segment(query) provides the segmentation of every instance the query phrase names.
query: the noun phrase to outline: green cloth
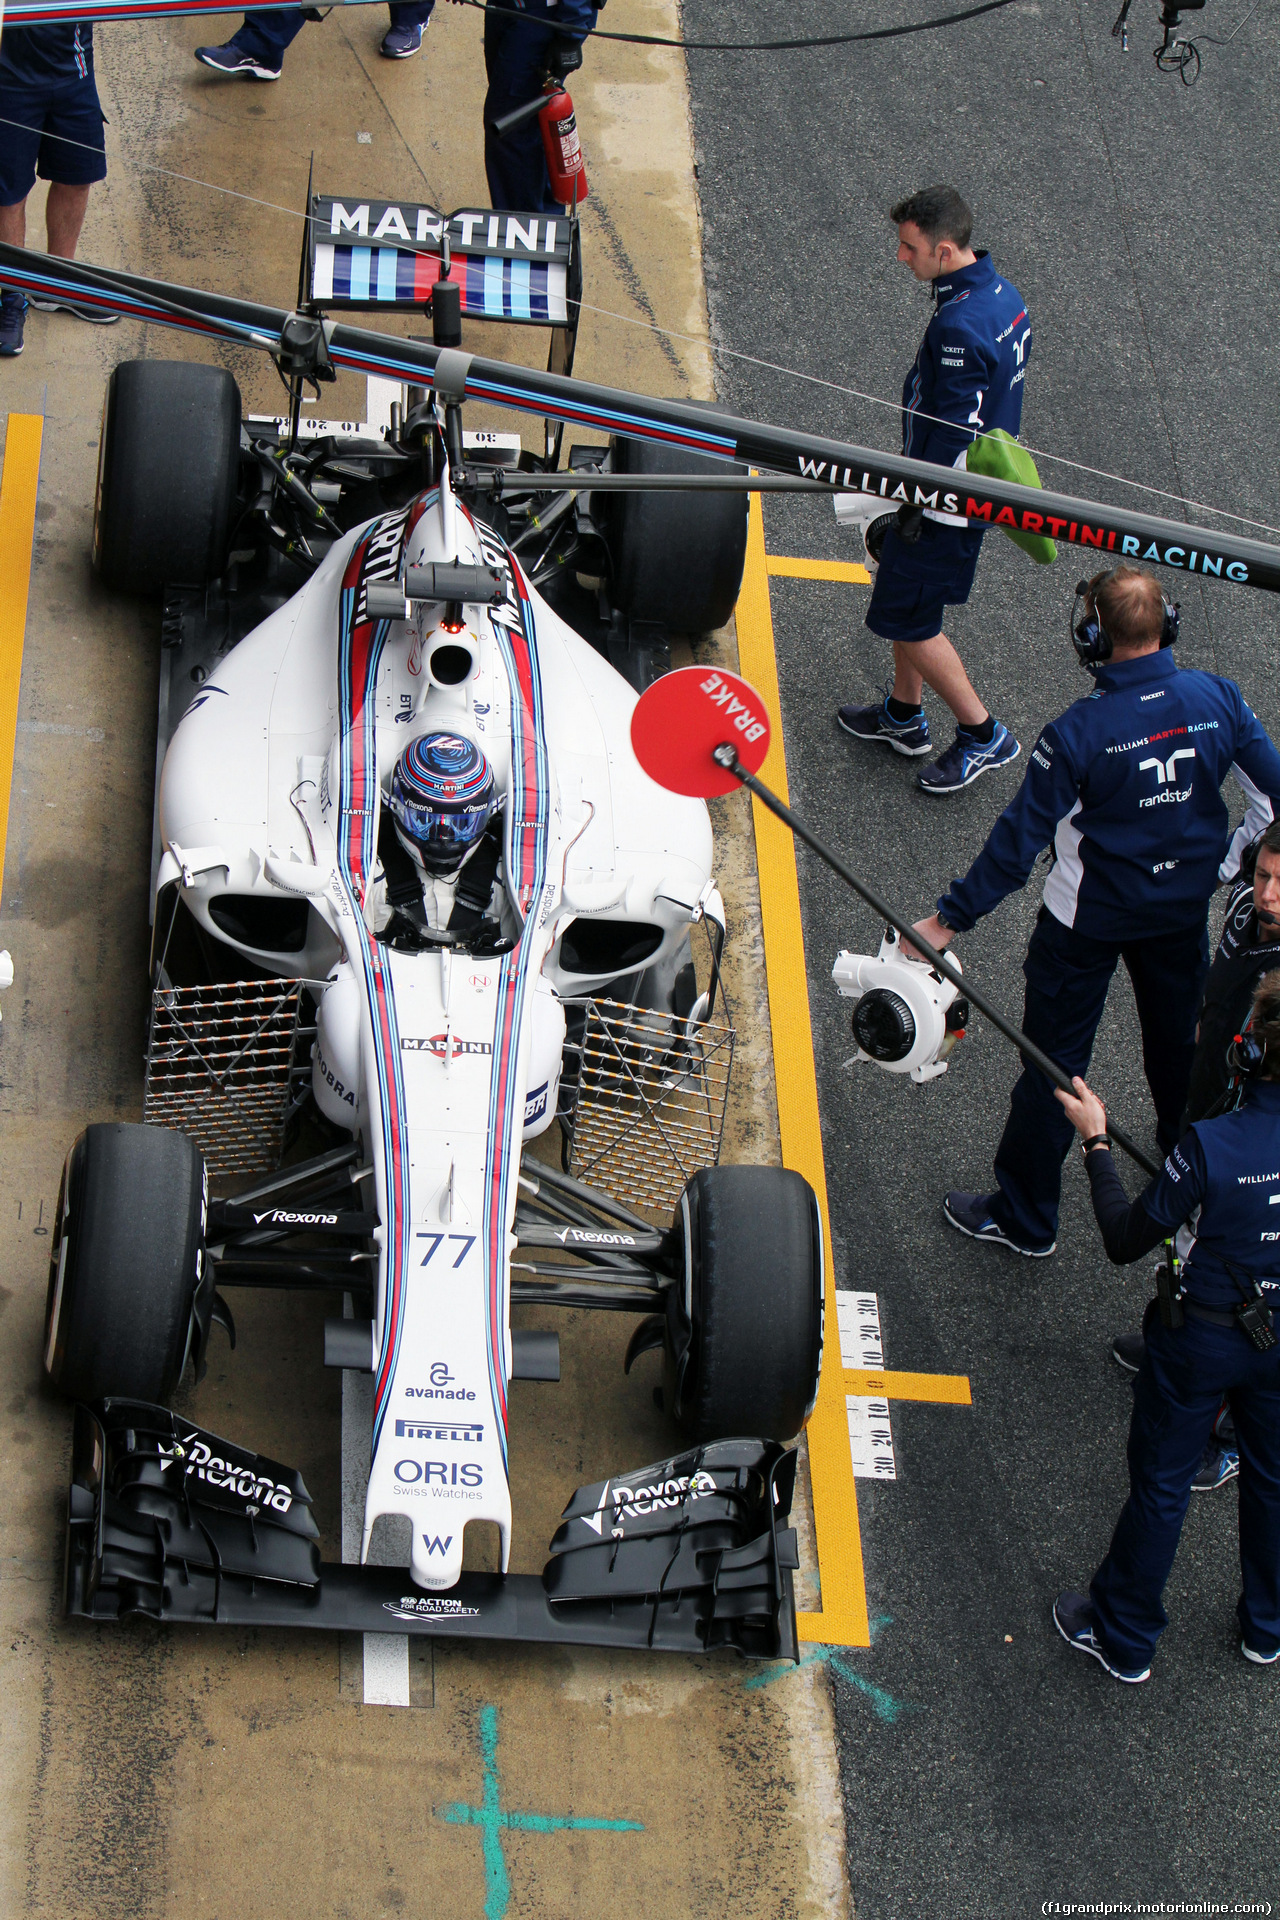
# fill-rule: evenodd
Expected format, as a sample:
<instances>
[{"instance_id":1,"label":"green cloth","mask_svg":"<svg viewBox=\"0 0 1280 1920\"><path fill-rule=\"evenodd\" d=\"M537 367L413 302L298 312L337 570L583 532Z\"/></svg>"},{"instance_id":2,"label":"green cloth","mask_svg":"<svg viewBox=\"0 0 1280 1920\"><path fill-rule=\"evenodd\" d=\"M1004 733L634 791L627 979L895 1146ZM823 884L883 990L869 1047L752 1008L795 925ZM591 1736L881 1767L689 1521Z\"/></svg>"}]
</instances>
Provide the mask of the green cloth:
<instances>
[{"instance_id":1,"label":"green cloth","mask_svg":"<svg viewBox=\"0 0 1280 1920\"><path fill-rule=\"evenodd\" d=\"M1041 482L1032 458L1005 430L997 428L978 437L967 449L966 471L982 476L1014 482L1039 489ZM1057 553L1056 543L1050 538L1006 526L1001 529L1037 563L1047 565L1055 560Z\"/></svg>"}]
</instances>

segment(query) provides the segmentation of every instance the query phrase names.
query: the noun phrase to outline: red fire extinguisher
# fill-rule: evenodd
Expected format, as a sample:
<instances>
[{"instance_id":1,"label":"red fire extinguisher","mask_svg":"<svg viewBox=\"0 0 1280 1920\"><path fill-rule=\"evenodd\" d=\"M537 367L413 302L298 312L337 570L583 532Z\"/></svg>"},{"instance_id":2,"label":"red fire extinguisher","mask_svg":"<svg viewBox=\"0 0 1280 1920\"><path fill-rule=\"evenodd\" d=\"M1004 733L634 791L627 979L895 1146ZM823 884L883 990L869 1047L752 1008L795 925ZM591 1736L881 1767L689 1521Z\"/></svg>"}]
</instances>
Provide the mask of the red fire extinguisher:
<instances>
[{"instance_id":1,"label":"red fire extinguisher","mask_svg":"<svg viewBox=\"0 0 1280 1920\"><path fill-rule=\"evenodd\" d=\"M556 86L548 94L538 114L538 119L552 192L557 200L573 208L588 196L588 184L572 99L562 86Z\"/></svg>"}]
</instances>

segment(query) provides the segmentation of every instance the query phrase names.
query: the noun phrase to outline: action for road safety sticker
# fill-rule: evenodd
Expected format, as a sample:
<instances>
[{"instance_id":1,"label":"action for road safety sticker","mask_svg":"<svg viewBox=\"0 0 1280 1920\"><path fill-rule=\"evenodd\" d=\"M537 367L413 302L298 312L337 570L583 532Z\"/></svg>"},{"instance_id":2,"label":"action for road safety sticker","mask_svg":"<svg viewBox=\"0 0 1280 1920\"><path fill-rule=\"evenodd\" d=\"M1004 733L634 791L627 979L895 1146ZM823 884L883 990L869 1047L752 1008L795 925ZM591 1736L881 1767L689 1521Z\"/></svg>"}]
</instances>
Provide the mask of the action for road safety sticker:
<instances>
[{"instance_id":1,"label":"action for road safety sticker","mask_svg":"<svg viewBox=\"0 0 1280 1920\"><path fill-rule=\"evenodd\" d=\"M896 1480L896 1468L888 1400L882 1397L846 1395L846 1403L852 1470L855 1477ZM873 1293L837 1292L837 1316L842 1363L847 1370L879 1371L885 1366L877 1296Z\"/></svg>"}]
</instances>

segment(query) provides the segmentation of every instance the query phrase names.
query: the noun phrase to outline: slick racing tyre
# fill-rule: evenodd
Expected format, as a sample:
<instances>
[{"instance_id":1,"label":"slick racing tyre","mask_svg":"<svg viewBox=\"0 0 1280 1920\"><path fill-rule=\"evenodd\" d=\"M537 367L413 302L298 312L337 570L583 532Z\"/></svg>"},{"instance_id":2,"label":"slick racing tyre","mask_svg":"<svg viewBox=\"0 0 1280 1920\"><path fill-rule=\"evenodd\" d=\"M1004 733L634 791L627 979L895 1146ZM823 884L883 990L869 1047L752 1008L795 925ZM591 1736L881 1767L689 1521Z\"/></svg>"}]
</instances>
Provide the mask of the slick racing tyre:
<instances>
[{"instance_id":1,"label":"slick racing tyre","mask_svg":"<svg viewBox=\"0 0 1280 1920\"><path fill-rule=\"evenodd\" d=\"M688 1253L687 1288L679 1282L669 1291L665 1402L693 1442L747 1436L786 1441L798 1434L815 1401L822 1349L823 1287L821 1230L815 1197L808 1183L796 1172L772 1167L725 1166L700 1171L689 1183L676 1217Z\"/></svg>"},{"instance_id":2,"label":"slick racing tyre","mask_svg":"<svg viewBox=\"0 0 1280 1920\"><path fill-rule=\"evenodd\" d=\"M706 634L727 624L741 588L747 532L747 496L743 493L654 492L616 493L609 497L608 539L613 567L613 604L634 621L659 623L676 632ZM747 468L652 441L616 437L612 443L612 470L630 475L745 473Z\"/></svg>"},{"instance_id":3,"label":"slick racing tyre","mask_svg":"<svg viewBox=\"0 0 1280 1920\"><path fill-rule=\"evenodd\" d=\"M75 1142L65 1164L52 1240L46 1309L44 1367L52 1386L70 1398L88 1401L109 1395L165 1404L177 1384L186 1359L202 1259L205 1183L202 1154L184 1134L144 1125L106 1122L89 1126Z\"/></svg>"},{"instance_id":4,"label":"slick racing tyre","mask_svg":"<svg viewBox=\"0 0 1280 1920\"><path fill-rule=\"evenodd\" d=\"M108 380L101 433L93 531L93 565L109 587L132 594L156 594L164 585L202 587L221 573L225 565L238 484L241 402L236 380L224 369L193 363L134 360L117 366Z\"/></svg>"}]
</instances>

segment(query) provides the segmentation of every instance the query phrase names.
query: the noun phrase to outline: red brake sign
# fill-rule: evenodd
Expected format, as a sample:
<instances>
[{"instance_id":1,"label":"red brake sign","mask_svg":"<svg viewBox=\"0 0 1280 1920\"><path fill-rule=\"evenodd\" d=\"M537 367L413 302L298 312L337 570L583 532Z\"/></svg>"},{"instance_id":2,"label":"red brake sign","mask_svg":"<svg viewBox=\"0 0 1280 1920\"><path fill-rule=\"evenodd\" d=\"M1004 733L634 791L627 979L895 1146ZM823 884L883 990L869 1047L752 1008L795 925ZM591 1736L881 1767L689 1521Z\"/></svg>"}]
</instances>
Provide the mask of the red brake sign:
<instances>
[{"instance_id":1,"label":"red brake sign","mask_svg":"<svg viewBox=\"0 0 1280 1920\"><path fill-rule=\"evenodd\" d=\"M665 675L648 688L634 708L631 726L632 747L643 769L661 786L684 795L708 798L732 791L740 784L734 775L714 762L713 754L718 745L732 744L744 769L754 774L763 763L770 745L770 724L762 700L753 687L737 675L709 667L689 667Z\"/></svg>"}]
</instances>

